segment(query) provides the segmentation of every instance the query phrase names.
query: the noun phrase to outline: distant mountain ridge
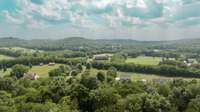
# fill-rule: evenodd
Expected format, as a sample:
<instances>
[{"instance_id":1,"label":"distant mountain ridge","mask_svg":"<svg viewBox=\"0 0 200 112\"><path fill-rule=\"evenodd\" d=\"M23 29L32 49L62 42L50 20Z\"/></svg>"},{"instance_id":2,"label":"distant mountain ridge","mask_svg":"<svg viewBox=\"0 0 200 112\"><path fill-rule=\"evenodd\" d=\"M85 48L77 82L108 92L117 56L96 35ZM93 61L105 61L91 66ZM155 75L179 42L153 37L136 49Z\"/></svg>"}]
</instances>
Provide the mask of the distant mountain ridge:
<instances>
[{"instance_id":1,"label":"distant mountain ridge","mask_svg":"<svg viewBox=\"0 0 200 112\"><path fill-rule=\"evenodd\" d=\"M37 39L27 40L18 38L10 37L3 37L5 38L0 38L0 47L15 47L15 46L19 47L38 48L45 48L62 49L68 48L85 47L93 47L91 48L97 47L101 48L108 46L120 46L118 45L127 46L150 46L162 45L165 46L175 46L179 45L180 46L184 45L184 47L188 45L200 45L200 39L187 39L179 40L161 41L143 41L128 39L89 39L81 37L73 37L61 39L54 40L48 39Z\"/></svg>"}]
</instances>

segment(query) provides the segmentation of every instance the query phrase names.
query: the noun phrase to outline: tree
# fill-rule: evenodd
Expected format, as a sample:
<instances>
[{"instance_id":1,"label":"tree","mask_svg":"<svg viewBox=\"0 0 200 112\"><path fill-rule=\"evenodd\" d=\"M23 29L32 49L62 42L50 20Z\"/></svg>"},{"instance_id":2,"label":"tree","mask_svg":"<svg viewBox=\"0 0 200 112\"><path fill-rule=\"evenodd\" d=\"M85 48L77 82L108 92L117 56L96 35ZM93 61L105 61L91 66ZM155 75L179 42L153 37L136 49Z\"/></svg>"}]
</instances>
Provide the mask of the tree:
<instances>
[{"instance_id":1,"label":"tree","mask_svg":"<svg viewBox=\"0 0 200 112\"><path fill-rule=\"evenodd\" d=\"M29 68L31 69L33 65L30 63L29 64Z\"/></svg>"},{"instance_id":2,"label":"tree","mask_svg":"<svg viewBox=\"0 0 200 112\"><path fill-rule=\"evenodd\" d=\"M89 89L84 86L81 84L72 84L70 90L70 96L73 101L76 101L79 107L79 109L83 111L84 112L86 112L87 111L89 107L90 107L92 106L88 103L89 95Z\"/></svg>"},{"instance_id":3,"label":"tree","mask_svg":"<svg viewBox=\"0 0 200 112\"><path fill-rule=\"evenodd\" d=\"M3 72L6 72L7 71L7 67L4 66L3 68Z\"/></svg>"},{"instance_id":4,"label":"tree","mask_svg":"<svg viewBox=\"0 0 200 112\"><path fill-rule=\"evenodd\" d=\"M86 69L91 69L92 68L92 64L90 63L86 63Z\"/></svg>"},{"instance_id":5,"label":"tree","mask_svg":"<svg viewBox=\"0 0 200 112\"><path fill-rule=\"evenodd\" d=\"M111 58L111 62L118 63L124 63L126 59L126 56L125 55L117 54L115 55Z\"/></svg>"},{"instance_id":6,"label":"tree","mask_svg":"<svg viewBox=\"0 0 200 112\"><path fill-rule=\"evenodd\" d=\"M108 108L110 108L117 104L118 99L120 99L120 97L117 93L115 89L115 88L110 87L106 87L104 88L99 88L95 90L90 93L90 102L92 102L91 105L91 107L90 107L92 111L103 112L107 110L111 110Z\"/></svg>"},{"instance_id":7,"label":"tree","mask_svg":"<svg viewBox=\"0 0 200 112\"><path fill-rule=\"evenodd\" d=\"M149 94L143 93L145 94L140 94L132 95L128 96L127 99L126 103L127 107L126 107L128 111L135 112L166 112L170 111L170 103L166 98L161 96L158 94Z\"/></svg>"},{"instance_id":8,"label":"tree","mask_svg":"<svg viewBox=\"0 0 200 112\"><path fill-rule=\"evenodd\" d=\"M97 79L102 82L105 80L105 73L101 71L97 73Z\"/></svg>"},{"instance_id":9,"label":"tree","mask_svg":"<svg viewBox=\"0 0 200 112\"><path fill-rule=\"evenodd\" d=\"M186 111L187 112L200 112L200 96L195 97L197 98L192 99L190 103L189 103L187 108Z\"/></svg>"},{"instance_id":10,"label":"tree","mask_svg":"<svg viewBox=\"0 0 200 112\"><path fill-rule=\"evenodd\" d=\"M55 70L51 70L49 73L50 78L51 77L60 76L62 75L62 72L58 69L53 69Z\"/></svg>"},{"instance_id":11,"label":"tree","mask_svg":"<svg viewBox=\"0 0 200 112\"><path fill-rule=\"evenodd\" d=\"M28 72L29 68L27 66L19 64L18 64L12 67L11 75L13 76L17 76L15 77L20 78L24 76L24 74Z\"/></svg>"},{"instance_id":12,"label":"tree","mask_svg":"<svg viewBox=\"0 0 200 112\"><path fill-rule=\"evenodd\" d=\"M77 64L77 68L80 72L81 70L82 72L83 68L81 64Z\"/></svg>"},{"instance_id":13,"label":"tree","mask_svg":"<svg viewBox=\"0 0 200 112\"><path fill-rule=\"evenodd\" d=\"M82 84L90 90L96 89L98 87L98 83L96 77L89 76L86 76L82 77L82 78L80 82Z\"/></svg>"},{"instance_id":14,"label":"tree","mask_svg":"<svg viewBox=\"0 0 200 112\"><path fill-rule=\"evenodd\" d=\"M112 76L113 78L117 77L117 69L114 67L110 67L107 72L107 76Z\"/></svg>"},{"instance_id":15,"label":"tree","mask_svg":"<svg viewBox=\"0 0 200 112\"><path fill-rule=\"evenodd\" d=\"M16 112L16 109L14 104L14 100L12 99L11 94L10 94L5 91L0 91L0 112Z\"/></svg>"}]
</instances>

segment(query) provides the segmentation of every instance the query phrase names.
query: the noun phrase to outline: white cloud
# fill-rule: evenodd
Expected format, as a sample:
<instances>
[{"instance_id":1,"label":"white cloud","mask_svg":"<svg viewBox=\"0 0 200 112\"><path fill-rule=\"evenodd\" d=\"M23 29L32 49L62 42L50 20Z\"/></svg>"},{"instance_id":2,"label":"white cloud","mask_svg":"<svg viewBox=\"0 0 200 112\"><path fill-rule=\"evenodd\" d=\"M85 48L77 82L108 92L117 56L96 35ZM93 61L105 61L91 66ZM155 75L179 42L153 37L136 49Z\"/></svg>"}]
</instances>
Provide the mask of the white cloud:
<instances>
[{"instance_id":1,"label":"white cloud","mask_svg":"<svg viewBox=\"0 0 200 112\"><path fill-rule=\"evenodd\" d=\"M112 35L128 37L148 37L152 32L152 37L156 37L164 35L169 36L175 35L176 36L181 36L181 32L184 31L183 28L190 28L191 33L200 24L199 19L196 11L200 10L198 6L200 2L196 2L199 0L192 0L193 2L186 0L44 0L39 4L34 3L29 0L17 0L17 8L15 12L3 11L3 16L11 23L24 26L30 29L40 30L45 32L50 28L53 32L54 27L58 33L60 29L56 27L64 28L64 30L69 29L74 29L72 30L66 30L72 32L70 31L78 32L85 35L93 35L103 33L102 36L110 36ZM190 17L194 15L198 17ZM176 30L176 28L180 28L180 30ZM72 34L75 35L75 33Z\"/></svg>"},{"instance_id":2,"label":"white cloud","mask_svg":"<svg viewBox=\"0 0 200 112\"><path fill-rule=\"evenodd\" d=\"M11 22L17 24L22 24L23 22L23 20L18 19L12 15L7 11L3 11L2 14L5 18L6 17L8 22Z\"/></svg>"}]
</instances>

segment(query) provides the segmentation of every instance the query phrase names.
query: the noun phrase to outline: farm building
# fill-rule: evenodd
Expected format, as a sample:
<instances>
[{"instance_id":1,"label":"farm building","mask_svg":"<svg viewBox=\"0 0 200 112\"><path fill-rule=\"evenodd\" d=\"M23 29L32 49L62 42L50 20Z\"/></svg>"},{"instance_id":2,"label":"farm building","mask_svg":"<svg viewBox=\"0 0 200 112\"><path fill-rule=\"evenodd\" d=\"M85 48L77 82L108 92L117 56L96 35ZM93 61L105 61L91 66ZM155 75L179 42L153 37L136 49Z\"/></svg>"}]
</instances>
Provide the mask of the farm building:
<instances>
[{"instance_id":1,"label":"farm building","mask_svg":"<svg viewBox=\"0 0 200 112\"><path fill-rule=\"evenodd\" d=\"M122 75L120 76L115 78L116 81L130 81L131 80L131 76L129 75Z\"/></svg>"},{"instance_id":2,"label":"farm building","mask_svg":"<svg viewBox=\"0 0 200 112\"><path fill-rule=\"evenodd\" d=\"M184 61L183 61L187 66L191 66L193 64L198 64L198 61L195 59L188 59Z\"/></svg>"},{"instance_id":3,"label":"farm building","mask_svg":"<svg viewBox=\"0 0 200 112\"><path fill-rule=\"evenodd\" d=\"M49 64L47 65L51 66L55 65L55 62L49 62Z\"/></svg>"},{"instance_id":4,"label":"farm building","mask_svg":"<svg viewBox=\"0 0 200 112\"><path fill-rule=\"evenodd\" d=\"M99 55L94 55L93 58L95 60L110 60L113 55L109 54L111 55L107 54L101 54Z\"/></svg>"},{"instance_id":5,"label":"farm building","mask_svg":"<svg viewBox=\"0 0 200 112\"><path fill-rule=\"evenodd\" d=\"M31 74L24 74L24 78L27 79L32 80L36 80L40 77L35 73Z\"/></svg>"}]
</instances>

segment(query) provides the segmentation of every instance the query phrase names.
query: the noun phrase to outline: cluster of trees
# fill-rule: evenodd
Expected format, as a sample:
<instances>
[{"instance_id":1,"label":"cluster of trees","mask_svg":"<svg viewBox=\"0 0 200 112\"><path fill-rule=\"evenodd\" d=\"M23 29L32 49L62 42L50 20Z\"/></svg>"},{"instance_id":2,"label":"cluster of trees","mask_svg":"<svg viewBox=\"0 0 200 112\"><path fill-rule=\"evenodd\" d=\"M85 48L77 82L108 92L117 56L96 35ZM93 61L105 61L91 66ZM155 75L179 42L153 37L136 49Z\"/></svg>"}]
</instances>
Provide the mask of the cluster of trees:
<instances>
[{"instance_id":1,"label":"cluster of trees","mask_svg":"<svg viewBox=\"0 0 200 112\"><path fill-rule=\"evenodd\" d=\"M146 83L131 81L115 81L114 77L116 77L116 69L112 67L106 72L100 72L96 74L91 73L89 69L88 69L79 76L65 77L67 76L56 76L49 78L41 78L37 80L30 80L22 78L6 77L0 79L0 111L3 112L184 112L200 112L200 83L194 80L190 81L179 79L162 83L156 83L150 82Z\"/></svg>"},{"instance_id":2,"label":"cluster of trees","mask_svg":"<svg viewBox=\"0 0 200 112\"><path fill-rule=\"evenodd\" d=\"M158 64L161 65L169 65L182 68L187 68L188 66L184 63L182 61L170 60L164 60Z\"/></svg>"},{"instance_id":3,"label":"cluster of trees","mask_svg":"<svg viewBox=\"0 0 200 112\"><path fill-rule=\"evenodd\" d=\"M14 60L4 60L0 61L0 69L11 67L14 65L19 64L28 65L32 64L30 65L40 65L40 63L47 64L50 62L60 63L62 64L66 64L73 65L79 63L85 63L86 60L78 59L68 59L62 58L46 57L21 57L19 58L18 58Z\"/></svg>"},{"instance_id":4,"label":"cluster of trees","mask_svg":"<svg viewBox=\"0 0 200 112\"><path fill-rule=\"evenodd\" d=\"M82 72L83 71L83 67L82 64L78 63L80 64L74 65L62 65L58 68L54 69L49 72L49 76L51 77L62 76L75 76Z\"/></svg>"},{"instance_id":5,"label":"cluster of trees","mask_svg":"<svg viewBox=\"0 0 200 112\"><path fill-rule=\"evenodd\" d=\"M19 57L21 55L20 52L15 51L7 49L2 49L1 47L0 52L0 54L14 57Z\"/></svg>"},{"instance_id":6,"label":"cluster of trees","mask_svg":"<svg viewBox=\"0 0 200 112\"><path fill-rule=\"evenodd\" d=\"M142 53L146 56L158 57L171 58L175 58L176 59L180 57L180 53L177 53L173 51L159 51L157 52L153 50L147 50Z\"/></svg>"},{"instance_id":7,"label":"cluster of trees","mask_svg":"<svg viewBox=\"0 0 200 112\"><path fill-rule=\"evenodd\" d=\"M133 72L149 74L155 74L163 76L176 77L194 77L199 78L200 76L200 71L198 70L193 70L185 68L181 68L177 66L169 65L163 64L165 65L151 66L143 65L131 64L115 63L109 63L103 62L105 63L99 62L93 62L92 65L94 68L99 69L108 69L108 68L113 66L114 67L118 70L124 72Z\"/></svg>"},{"instance_id":8,"label":"cluster of trees","mask_svg":"<svg viewBox=\"0 0 200 112\"><path fill-rule=\"evenodd\" d=\"M113 55L111 59L111 62L116 63L125 63L126 59L127 59L127 55L118 53L118 54Z\"/></svg>"},{"instance_id":9,"label":"cluster of trees","mask_svg":"<svg viewBox=\"0 0 200 112\"><path fill-rule=\"evenodd\" d=\"M77 52L73 51L75 52L66 52L62 55L65 55L63 57L67 58L71 58L82 57L86 57L86 53L82 52L75 51Z\"/></svg>"}]
</instances>

